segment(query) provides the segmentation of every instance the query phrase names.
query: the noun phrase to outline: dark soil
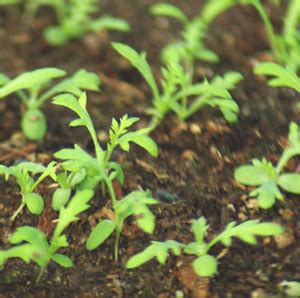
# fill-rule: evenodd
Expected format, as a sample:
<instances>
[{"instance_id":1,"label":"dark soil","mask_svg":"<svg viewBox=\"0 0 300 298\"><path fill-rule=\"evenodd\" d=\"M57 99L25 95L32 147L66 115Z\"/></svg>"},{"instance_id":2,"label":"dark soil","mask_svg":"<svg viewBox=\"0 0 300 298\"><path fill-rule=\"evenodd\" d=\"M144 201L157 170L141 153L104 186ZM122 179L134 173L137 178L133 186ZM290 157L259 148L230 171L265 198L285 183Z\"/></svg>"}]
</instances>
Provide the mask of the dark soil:
<instances>
[{"instance_id":1,"label":"dark soil","mask_svg":"<svg viewBox=\"0 0 300 298\"><path fill-rule=\"evenodd\" d=\"M197 66L197 74L209 77L231 70L240 71L246 79L232 92L241 109L239 122L234 125L227 125L217 111L206 108L194 115L186 124L181 123L171 114L154 133L153 137L160 149L159 157L155 160L133 146L131 153L125 156L121 151L114 158L123 165L126 175L126 186L122 189L123 195L139 188L148 189L162 202L153 209L157 219L155 234L148 237L129 222L121 238L120 263L113 261L113 237L95 251L87 252L84 243L91 229L110 207L108 199L97 194L91 203L92 207L82 215L80 221L71 225L68 231L70 246L64 252L71 257L75 265L72 269L64 269L51 263L39 285L33 284L39 270L35 264L28 265L19 260L10 260L0 274L0 297L175 297L176 291L181 291L188 297L256 297L260 294L267 293L264 297L279 297L277 285L284 280L295 280L300 278L300 211L299 196L286 195L286 199L267 211L258 210L247 196L248 192L236 184L233 178L233 171L238 165L249 163L253 157L265 157L276 162L280 156L286 140L290 121L300 122L299 116L293 107L298 98L290 90L269 88L264 79L253 75L252 65L266 55L262 53L269 49L260 19L251 7L235 7L218 18L211 26L207 44L220 56L221 62L215 65L202 63ZM0 71L11 76L36 68L54 66L67 70L71 74L81 67L98 73L103 81L101 93L89 94L89 111L99 133L107 132L112 118L127 114L141 116L141 127L147 123L145 111L151 100L150 92L140 75L110 48L110 39L125 42L140 50L145 49L157 74L159 70L159 52L163 45L178 35L178 24L149 16L147 12L149 5L158 1L113 0L102 2L103 12L128 19L132 27L131 34L110 33L92 34L63 48L51 48L42 39L40 30L52 20L45 9L29 28L21 26L13 8L0 11ZM184 242L192 240L190 229L191 219L201 216L205 216L210 225L209 238L223 229L228 222L255 219L277 222L285 226L287 233L275 242L273 238L264 239L257 247L247 246L237 240L227 252L220 245L213 250L213 255L224 254L220 261L218 276L209 280L196 277L190 266L191 258L170 256L165 266L152 261L135 270L123 269L127 259L147 246L150 240L161 240L172 239ZM88 134L84 129L68 128L67 124L74 115L64 109L49 104L45 109L49 122L49 131L45 140L35 145L27 142L19 132L20 104L16 98L12 97L0 103L0 161L8 166L20 159L25 159L47 163L57 150L77 143L87 150L92 150L92 145ZM19 225L32 225L51 233L51 220L56 216L47 207L40 219L24 211L12 225L8 219L19 204L19 192L13 183L6 183L0 179L0 247L9 247L8 237ZM181 1L169 1L179 5L192 17L200 8L199 1L193 0ZM43 183L41 190L49 205L51 194L51 184ZM276 7L271 7L275 23L280 24L280 15ZM298 165L296 160L288 166L292 170Z\"/></svg>"}]
</instances>

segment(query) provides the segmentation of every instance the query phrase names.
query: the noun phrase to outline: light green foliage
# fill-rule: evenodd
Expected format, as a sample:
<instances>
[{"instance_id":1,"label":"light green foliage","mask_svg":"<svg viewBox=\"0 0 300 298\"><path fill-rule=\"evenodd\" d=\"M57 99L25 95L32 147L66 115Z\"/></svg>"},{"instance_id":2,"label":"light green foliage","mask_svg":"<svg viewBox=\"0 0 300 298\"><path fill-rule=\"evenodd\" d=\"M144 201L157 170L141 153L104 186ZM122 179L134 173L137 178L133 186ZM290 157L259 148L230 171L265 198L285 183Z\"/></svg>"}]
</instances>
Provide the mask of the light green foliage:
<instances>
[{"instance_id":1,"label":"light green foliage","mask_svg":"<svg viewBox=\"0 0 300 298\"><path fill-rule=\"evenodd\" d=\"M228 91L234 88L235 86L242 78L241 74L234 72L228 72L223 77L217 76L209 82L208 80L196 84L192 83L192 74L186 72L180 64L175 62L167 65L167 67L162 68L162 77L161 84L162 90L160 93L158 85L155 80L150 66L146 59L145 53L140 54L130 47L124 44L118 43L113 43L113 47L133 65L142 75L149 85L151 89L153 97L153 106L147 111L154 116L149 128L153 129L163 120L166 114L172 111L176 113L180 119L184 121L201 108L206 105L214 107L218 107L221 111L225 119L229 122L236 122L239 108Z\"/></svg>"},{"instance_id":2,"label":"light green foliage","mask_svg":"<svg viewBox=\"0 0 300 298\"><path fill-rule=\"evenodd\" d=\"M184 244L171 240L164 242L153 241L152 244L143 251L129 259L126 265L128 269L137 267L141 265L155 257L162 265L166 262L168 255L168 251L171 250L177 257L183 252L187 254L195 255L196 259L194 260L192 265L194 270L199 276L206 277L211 277L217 273L218 263L217 258L209 254L208 255L210 249L219 242L228 248L232 243L232 238L235 237L248 244L253 245L257 245L256 236L269 236L283 233L284 229L280 225L271 223L261 223L257 220L250 220L238 225L234 222L230 222L226 227L225 230L216 236L209 242L205 242L205 237L209 228L204 217L199 217L201 218L192 221L192 230L195 241L188 244Z\"/></svg>"},{"instance_id":3,"label":"light green foliage","mask_svg":"<svg viewBox=\"0 0 300 298\"><path fill-rule=\"evenodd\" d=\"M41 109L45 101L60 93L71 93L77 96L81 94L82 90L99 91L100 80L99 77L95 74L82 69L77 71L71 78L67 78L56 84L53 84L52 80L62 77L66 75L65 71L55 68L43 68L24 73L11 80L2 74L0 77L0 99L5 98L11 94L16 93L19 98L20 98L26 109L21 121L22 130L28 139L35 141L41 140L45 135L47 131L47 125L45 116Z\"/></svg>"},{"instance_id":4,"label":"light green foliage","mask_svg":"<svg viewBox=\"0 0 300 298\"><path fill-rule=\"evenodd\" d=\"M64 267L68 268L73 266L73 261L67 256L56 252L61 248L69 246L66 235L62 233L70 224L78 219L78 215L89 208L88 202L93 196L93 191L85 190L86 191L77 192L70 201L67 207L62 207L60 210L58 221L50 242L48 242L46 235L42 232L34 227L26 226L19 227L11 236L10 241L13 244L17 244L19 245L4 251L0 251L0 267L3 267L6 261L10 258L21 258L24 262L28 263L32 261L36 262L41 269L37 282L38 282L45 270L49 262L52 261Z\"/></svg>"},{"instance_id":5,"label":"light green foliage","mask_svg":"<svg viewBox=\"0 0 300 298\"><path fill-rule=\"evenodd\" d=\"M84 168L78 172L71 172L68 176L67 172L59 173L57 176L56 181L59 185L60 187L55 190L52 196L52 206L53 210L58 211L69 201L71 194L72 188L73 188L84 180L86 176L86 172Z\"/></svg>"},{"instance_id":6,"label":"light green foliage","mask_svg":"<svg viewBox=\"0 0 300 298\"><path fill-rule=\"evenodd\" d=\"M155 228L155 217L147 206L148 205L156 204L159 202L152 198L150 191L134 191L120 200L115 202L114 208L115 214L115 220L101 220L92 231L87 241L86 245L87 249L92 250L96 248L102 244L114 231L116 231L115 254L115 258L118 259L118 243L123 224L127 217L132 216L132 215L136 216L136 223L143 231L147 233L152 234Z\"/></svg>"},{"instance_id":7,"label":"light green foliage","mask_svg":"<svg viewBox=\"0 0 300 298\"><path fill-rule=\"evenodd\" d=\"M284 66L291 71L297 73L300 67L300 34L298 29L299 25L300 17L300 1L296 0L289 0L287 10L284 20L283 28L281 34L276 33L266 9L261 0L239 0L239 3L244 4L250 4L254 6L258 12L263 21L272 51L273 56L275 61L279 63Z\"/></svg>"},{"instance_id":8,"label":"light green foliage","mask_svg":"<svg viewBox=\"0 0 300 298\"><path fill-rule=\"evenodd\" d=\"M36 188L46 177L50 176L54 180L56 180L56 163L54 162L49 163L47 167L42 166L42 165L30 162L22 162L15 166L7 167L3 165L0 165L0 175L4 175L6 180L11 176L15 177L16 181L19 186L21 190L22 198L21 203L19 207L15 212L11 218L13 221L15 218L25 206L26 206L31 213L39 215L43 211L44 205L44 201L41 195L34 192ZM36 174L40 174L38 178L35 181L32 176L38 175Z\"/></svg>"},{"instance_id":9,"label":"light green foliage","mask_svg":"<svg viewBox=\"0 0 300 298\"><path fill-rule=\"evenodd\" d=\"M273 63L262 63L255 67L254 72L259 75L262 75L271 76L272 78L268 80L268 84L273 87L288 87L293 89L297 92L300 93L300 79L298 75L292 71L277 64ZM298 103L297 107L300 107L300 103Z\"/></svg>"},{"instance_id":10,"label":"light green foliage","mask_svg":"<svg viewBox=\"0 0 300 298\"><path fill-rule=\"evenodd\" d=\"M119 238L123 222L127 217L133 214L137 215L137 210L145 216L149 225L149 233L152 229L153 223L145 205L154 203L153 199L148 198L149 194L142 192L134 192L121 200L117 201L114 189L112 183L115 178L122 186L124 182L124 174L122 168L118 163L111 161L111 157L115 149L118 147L124 151L129 152L131 143L134 143L145 149L148 153L155 157L158 155L158 149L156 143L147 135L150 129L140 129L130 133L128 129L140 119L138 117L130 118L126 115L119 120L113 119L109 135L109 140L105 151L100 145L98 141L96 132L91 119L86 109L87 99L86 94L82 93L79 99L72 95L68 94L57 96L54 100L55 104L64 106L74 111L79 117L71 122L69 126L82 126L86 127L93 141L96 156L94 157L75 144L74 149L62 149L54 155L57 158L64 160L62 165L65 170L73 172L80 172L83 168L87 174L83 181L79 183L78 189L94 189L100 182L103 190L106 185L113 202L113 208L115 212L115 224L108 221L100 222L100 226L105 225L107 233L103 232L99 237L102 242L116 229L116 237L115 256L117 260ZM141 218L136 221L145 231L147 229L141 226L143 222ZM126 206L130 212L125 214L121 206ZM136 203L136 207L129 208L132 200ZM99 228L91 234L97 237ZM91 248L95 245L89 246Z\"/></svg>"},{"instance_id":11,"label":"light green foliage","mask_svg":"<svg viewBox=\"0 0 300 298\"><path fill-rule=\"evenodd\" d=\"M264 158L260 161L256 159L252 160L252 165L241 166L236 169L234 174L236 181L242 184L252 186L256 186L257 188L250 192L250 196L258 198L258 203L261 208L267 209L272 207L275 203L276 199L283 200L283 196L279 188L280 187L286 191L296 194L300 194L300 174L294 173L282 173L284 168L289 160L295 156L300 154L300 139L299 128L296 123L290 123L289 136L288 135L289 145L284 150L276 166L273 166L271 162L268 161Z\"/></svg>"},{"instance_id":12,"label":"light green foliage","mask_svg":"<svg viewBox=\"0 0 300 298\"><path fill-rule=\"evenodd\" d=\"M207 23L199 16L191 20L186 16L182 10L172 4L164 3L153 4L150 10L151 13L156 16L165 16L174 18L182 24L183 28L181 33L182 39L166 46L161 52L162 60L167 64L171 62L180 63L180 62L188 69L193 68L194 60L200 60L212 62L218 62L218 56L213 52L205 47L204 40L207 34Z\"/></svg>"},{"instance_id":13,"label":"light green foliage","mask_svg":"<svg viewBox=\"0 0 300 298\"><path fill-rule=\"evenodd\" d=\"M98 0L70 0L65 3L64 12L59 19L59 24L55 26L51 26L45 29L44 35L47 41L54 46L63 46L71 40L80 38L88 32L98 32L106 29L127 32L131 29L128 23L122 19L109 16L105 16L94 19L92 15L98 11Z\"/></svg>"}]
</instances>

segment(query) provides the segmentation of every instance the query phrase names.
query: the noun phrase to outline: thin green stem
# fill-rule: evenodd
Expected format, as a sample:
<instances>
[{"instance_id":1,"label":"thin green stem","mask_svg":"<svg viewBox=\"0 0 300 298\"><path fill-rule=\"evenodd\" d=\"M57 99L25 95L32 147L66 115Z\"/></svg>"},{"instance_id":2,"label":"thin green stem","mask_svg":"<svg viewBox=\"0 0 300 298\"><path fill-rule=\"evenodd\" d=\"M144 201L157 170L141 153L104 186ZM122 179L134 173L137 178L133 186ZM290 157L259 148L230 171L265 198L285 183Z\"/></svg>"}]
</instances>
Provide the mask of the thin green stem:
<instances>
[{"instance_id":1,"label":"thin green stem","mask_svg":"<svg viewBox=\"0 0 300 298\"><path fill-rule=\"evenodd\" d=\"M13 214L10 219L10 221L14 221L16 217L22 210L25 206L26 204L24 200L22 198L22 201L19 207L18 208Z\"/></svg>"},{"instance_id":2,"label":"thin green stem","mask_svg":"<svg viewBox=\"0 0 300 298\"><path fill-rule=\"evenodd\" d=\"M48 263L46 265L42 266L35 282L36 284L36 286L39 282L45 271L47 267Z\"/></svg>"}]
</instances>

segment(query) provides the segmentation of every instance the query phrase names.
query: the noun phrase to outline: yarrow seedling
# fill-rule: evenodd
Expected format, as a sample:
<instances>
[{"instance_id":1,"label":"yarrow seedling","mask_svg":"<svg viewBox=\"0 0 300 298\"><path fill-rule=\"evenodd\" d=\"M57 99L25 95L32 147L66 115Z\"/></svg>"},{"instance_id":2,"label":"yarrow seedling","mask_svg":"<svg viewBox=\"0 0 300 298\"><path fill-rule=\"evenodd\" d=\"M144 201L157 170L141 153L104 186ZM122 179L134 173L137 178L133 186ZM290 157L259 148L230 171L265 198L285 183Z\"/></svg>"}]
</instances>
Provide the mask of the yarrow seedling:
<instances>
[{"instance_id":1,"label":"yarrow seedling","mask_svg":"<svg viewBox=\"0 0 300 298\"><path fill-rule=\"evenodd\" d=\"M276 199L283 200L283 196L279 188L279 186L286 191L295 194L300 194L300 174L296 173L282 173L284 168L289 160L295 156L300 154L300 139L299 128L296 123L291 123L290 125L288 138L289 144L284 150L275 168L272 163L264 158L260 161L256 159L252 160L252 165L241 166L236 169L234 174L236 181L242 184L258 187L249 193L251 197L258 197L258 203L261 208L266 209L270 208L276 203Z\"/></svg>"},{"instance_id":2,"label":"yarrow seedling","mask_svg":"<svg viewBox=\"0 0 300 298\"><path fill-rule=\"evenodd\" d=\"M237 225L236 222L231 222L226 226L225 230L208 242L205 241L205 237L209 228L204 217L199 217L201 218L192 221L192 230L195 240L195 241L188 244L184 244L173 240L169 240L165 242L152 241L152 244L140 253L130 258L126 264L126 268L131 269L139 266L156 257L160 264L164 264L166 262L170 249L178 257L182 252L193 255L196 257L192 264L194 270L200 277L211 277L218 273L218 257L215 257L209 254L209 250L219 242L220 242L227 247L230 247L232 243L232 238L235 237L248 244L253 245L257 245L256 236L270 236L283 233L284 229L280 225L272 223L261 223L257 220L250 220Z\"/></svg>"},{"instance_id":3,"label":"yarrow seedling","mask_svg":"<svg viewBox=\"0 0 300 298\"><path fill-rule=\"evenodd\" d=\"M154 157L158 156L158 149L156 144L148 135L149 129L142 129L132 132L127 131L139 118L130 118L126 115L121 118L119 122L113 118L111 128L109 134L109 141L105 151L100 145L97 139L97 135L91 119L86 109L87 98L85 93L82 93L79 100L72 95L68 94L57 96L54 100L55 104L64 106L74 111L79 117L71 122L69 126L85 126L88 130L94 145L96 157L94 157L75 144L74 149L63 149L53 155L57 158L65 161L61 162L64 169L71 172L78 172L85 168L86 176L82 182L78 184L78 189L94 189L100 182L103 191L106 185L111 197L115 216L115 220L107 220L101 221L92 233L89 239L87 246L91 250L98 246L116 230L115 258L117 259L118 253L118 245L121 231L124 220L131 215L138 215L143 216L136 221L144 231L151 233L154 228L154 217L145 205L157 203L151 197L149 193L140 191L131 193L120 201L117 200L113 184L113 180L117 179L122 186L124 182L124 174L122 168L118 163L111 161L111 157L115 149L119 147L124 151L128 152L130 148L130 143L135 143L144 149Z\"/></svg>"},{"instance_id":4,"label":"yarrow seedling","mask_svg":"<svg viewBox=\"0 0 300 298\"><path fill-rule=\"evenodd\" d=\"M0 268L2 268L7 260L11 258L21 258L24 262L28 263L32 261L36 262L41 268L37 281L38 282L46 269L49 262L52 261L64 267L68 268L74 266L72 261L67 255L56 253L60 248L69 246L66 235L62 233L70 224L78 219L78 215L90 207L88 204L89 200L93 197L93 191L89 190L84 190L76 193L72 198L67 207L61 207L56 227L51 238L50 242L48 242L46 235L41 231L34 227L26 226L19 227L11 236L10 241L13 244L20 244L5 251L0 251Z\"/></svg>"},{"instance_id":5,"label":"yarrow seedling","mask_svg":"<svg viewBox=\"0 0 300 298\"><path fill-rule=\"evenodd\" d=\"M218 57L215 53L208 49L206 47L204 43L207 33L207 23L199 16L191 20L187 17L183 11L176 6L168 3L159 3L153 5L150 10L151 13L156 16L166 16L174 18L183 25L183 31L181 32L182 40L171 43L164 48L161 53L162 59L167 65L169 62L182 63L187 71L192 72L195 60L200 60L212 62L218 62Z\"/></svg>"},{"instance_id":6,"label":"yarrow seedling","mask_svg":"<svg viewBox=\"0 0 300 298\"><path fill-rule=\"evenodd\" d=\"M221 111L225 119L229 122L236 122L239 108L228 91L234 88L235 86L242 78L241 74L234 72L228 72L222 77L218 76L210 81L205 80L201 83L192 84L192 75L184 70L182 66L176 62L168 64L167 67L162 68L162 74L163 78L161 82L162 88L162 92L159 91L159 87L155 80L150 66L146 59L146 53L140 54L127 45L119 43L113 43L113 47L123 56L139 71L151 88L153 99L153 106L148 111L152 116L152 121L150 125L151 130L155 129L169 112L175 112L182 121L184 121L201 108L206 105L214 107L218 107Z\"/></svg>"},{"instance_id":7,"label":"yarrow seedling","mask_svg":"<svg viewBox=\"0 0 300 298\"><path fill-rule=\"evenodd\" d=\"M56 26L51 26L45 29L44 35L48 43L54 46L63 46L71 40L80 38L89 32L98 32L106 29L127 32L130 30L130 26L125 20L107 15L95 19L91 16L98 11L98 0L71 0L64 4L63 12L60 11L60 16L58 19L59 24Z\"/></svg>"},{"instance_id":8,"label":"yarrow seedling","mask_svg":"<svg viewBox=\"0 0 300 298\"><path fill-rule=\"evenodd\" d=\"M22 162L15 166L7 167L3 165L0 165L0 174L5 175L5 179L8 180L9 176L14 176L20 188L22 197L20 207L14 212L10 220L14 220L24 207L26 206L31 213L38 215L43 211L44 205L44 201L42 196L38 193L34 192L36 188L46 177L50 176L54 180L56 180L56 163L54 162L49 163L47 167L42 166L42 165L30 162ZM35 181L32 176L35 176L36 174L41 174Z\"/></svg>"},{"instance_id":9,"label":"yarrow seedling","mask_svg":"<svg viewBox=\"0 0 300 298\"><path fill-rule=\"evenodd\" d=\"M54 85L51 81L66 75L65 71L55 68L43 68L24 73L11 80L4 75L0 75L0 99L15 93L21 100L24 105L26 110L22 117L21 124L22 130L28 139L35 141L41 140L45 135L47 131L47 124L45 116L41 109L45 101L60 93L71 93L77 96L81 94L82 90L99 91L100 81L99 77L95 74L82 69L78 71L70 78L64 80Z\"/></svg>"}]
</instances>

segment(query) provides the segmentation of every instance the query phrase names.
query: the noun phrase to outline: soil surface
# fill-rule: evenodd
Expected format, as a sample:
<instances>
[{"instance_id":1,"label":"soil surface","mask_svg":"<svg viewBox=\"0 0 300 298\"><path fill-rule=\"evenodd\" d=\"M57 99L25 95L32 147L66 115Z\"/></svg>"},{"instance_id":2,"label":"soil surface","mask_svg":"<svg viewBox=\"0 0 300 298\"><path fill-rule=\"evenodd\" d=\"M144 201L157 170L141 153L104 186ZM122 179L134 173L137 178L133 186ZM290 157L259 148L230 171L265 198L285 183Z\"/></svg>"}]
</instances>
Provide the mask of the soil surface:
<instances>
[{"instance_id":1,"label":"soil surface","mask_svg":"<svg viewBox=\"0 0 300 298\"><path fill-rule=\"evenodd\" d=\"M233 172L236 167L250 162L252 158L266 158L274 162L278 160L287 141L288 126L291 121L300 122L300 114L293 108L298 98L291 90L270 88L264 78L255 76L251 69L259 60L271 58L267 55L268 45L260 18L253 8L237 6L218 17L210 27L207 43L220 56L220 62L216 64L198 63L196 70L199 77L210 77L231 70L240 71L245 78L232 93L241 108L239 123L229 126L217 111L206 107L191 117L186 123L182 123L173 115L169 115L152 135L159 147L159 156L156 160L134 146L127 156L120 151L113 157L125 168L126 180L122 193L126 194L139 188L151 190L160 203L153 208L157 221L155 233L151 236L144 234L129 220L121 238L119 264L113 260L113 237L93 252L86 251L84 244L93 226L111 210L109 198L97 193L91 203L92 207L80 216L80 220L69 227L67 233L70 246L61 252L70 256L75 264L72 269L63 269L51 262L39 285L34 284L39 268L34 264L26 264L19 260L10 260L0 274L0 297L174 297L182 292L187 297L286 297L279 293L277 285L284 280L300 280L300 211L299 196L286 194L285 200L267 211L258 210L255 202L248 197L249 192L234 181ZM12 77L28 70L49 66L63 68L71 74L80 68L96 72L102 79L101 93L89 93L88 109L101 139L105 139L112 118L127 114L141 117L140 126L145 126L148 120L145 110L151 102L150 91L140 75L110 47L110 40L125 42L139 50L146 50L155 72L159 76L159 50L169 41L179 36L177 23L163 18L153 18L147 12L150 5L160 1L146 0L111 0L101 1L102 13L107 13L127 19L133 28L131 34L117 33L88 34L82 41L74 41L62 48L53 48L47 45L40 34L42 29L54 18L47 10L42 10L30 27L22 26L14 8L0 10L0 71ZM212 251L214 255L222 254L219 265L219 274L211 279L198 278L190 267L192 259L186 256L168 258L166 265L159 265L154 259L135 270L123 269L129 257L145 248L151 240L163 240L172 239L187 243L193 239L190 229L191 220L204 215L210 226L208 239L222 230L228 222L255 219L270 221L282 224L287 232L276 240L272 237L261 240L258 246L252 247L235 240L229 250L218 244ZM13 96L0 103L0 163L11 165L22 159L47 163L57 150L77 144L92 152L92 143L85 129L67 127L74 114L49 103L45 108L49 126L49 131L45 140L36 144L26 141L20 132L19 121L22 109L19 101ZM19 204L20 196L15 183L0 179L0 248L9 248L8 237L18 226L31 225L51 234L53 227L52 221L57 215L50 209L51 181L43 183L40 189L46 199L46 209L39 218L24 211L12 225L8 219ZM182 1L169 1L178 5L191 17L201 8L201 1L192 0ZM274 23L280 28L280 9L270 5ZM300 161L296 159L288 165L290 171L295 170Z\"/></svg>"}]
</instances>

